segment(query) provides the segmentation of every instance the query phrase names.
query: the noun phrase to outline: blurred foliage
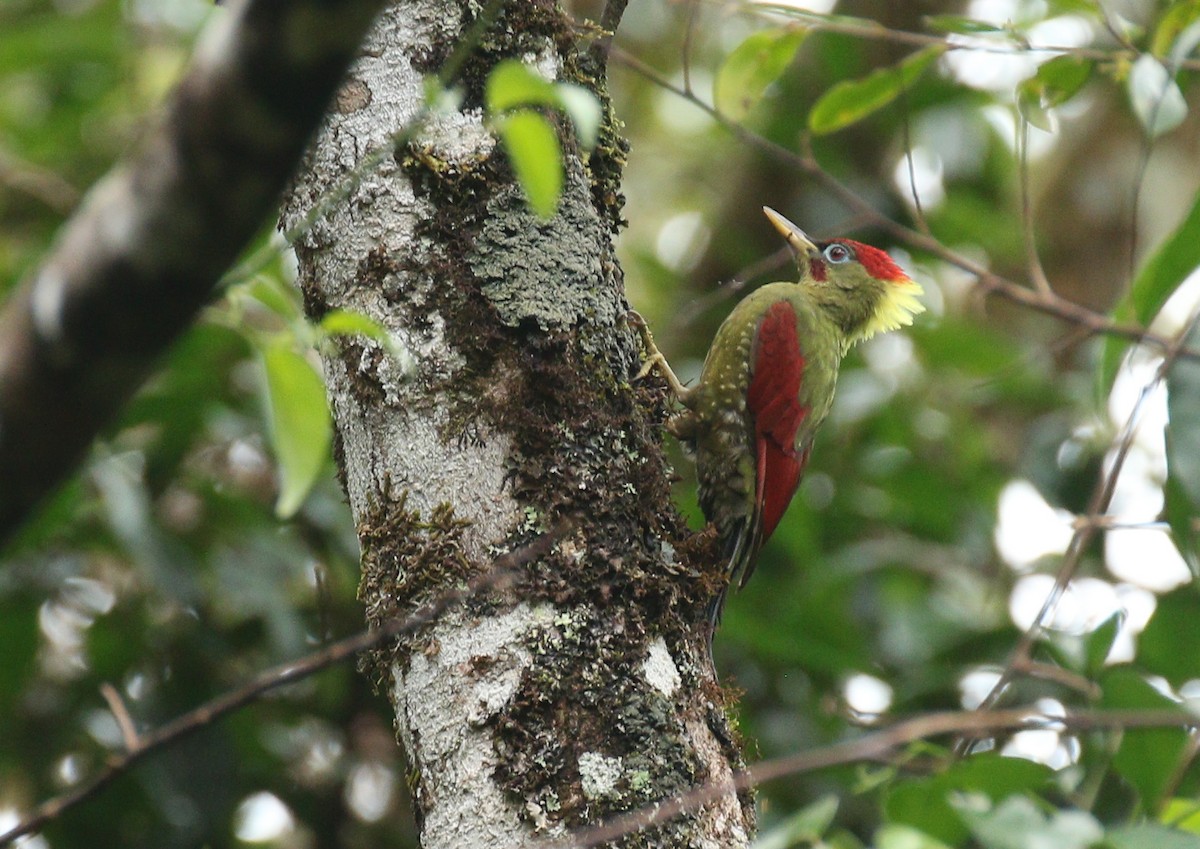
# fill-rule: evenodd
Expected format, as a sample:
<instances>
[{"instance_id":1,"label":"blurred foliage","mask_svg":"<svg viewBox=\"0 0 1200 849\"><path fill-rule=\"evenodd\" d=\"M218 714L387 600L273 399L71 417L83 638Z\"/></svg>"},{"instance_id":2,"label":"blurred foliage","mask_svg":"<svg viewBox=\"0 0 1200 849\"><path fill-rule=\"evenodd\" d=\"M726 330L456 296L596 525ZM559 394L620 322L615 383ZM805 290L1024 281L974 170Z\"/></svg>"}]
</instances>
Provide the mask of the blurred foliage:
<instances>
[{"instance_id":1,"label":"blurred foliage","mask_svg":"<svg viewBox=\"0 0 1200 849\"><path fill-rule=\"evenodd\" d=\"M563 182L562 152L556 131L546 116L536 111L536 107L560 109L569 115L582 148L589 151L595 146L602 115L599 101L589 90L574 84L548 81L518 59L510 59L499 63L488 76L486 88L486 106L490 124L500 137L530 206L543 218L551 218L557 210Z\"/></svg>"},{"instance_id":2,"label":"blurred foliage","mask_svg":"<svg viewBox=\"0 0 1200 849\"><path fill-rule=\"evenodd\" d=\"M327 413L312 347L330 333L372 333L359 317L335 314L320 329L306 326L290 269L279 257L259 274L232 287L175 346L155 376L96 447L79 473L0 559L0 832L22 812L96 770L122 740L99 689L106 682L118 690L139 730L148 730L241 683L265 667L312 651L328 640L362 630L363 616L356 599L358 546L329 455ZM278 832L278 846L413 846L416 833L387 706L350 664L282 691L158 754L50 827L30 846L223 847ZM220 11L204 0L31 2L0 5L0 290L14 286L32 269L82 192L136 141L181 72L200 26ZM276 502L289 521L275 519Z\"/></svg>"},{"instance_id":3,"label":"blurred foliage","mask_svg":"<svg viewBox=\"0 0 1200 849\"><path fill-rule=\"evenodd\" d=\"M1002 702L1046 711L1187 704L1200 693L1196 619L1196 455L1200 364L1185 358L1157 381L1161 350L1099 335L984 293L941 255L899 245L762 142L808 156L886 217L926 232L945 248L1033 288L1027 230L1056 293L1169 336L1184 329L1195 304L1200 165L1195 51L1200 4L1053 0L787 5L645 0L628 6L610 76L613 97L634 146L625 180L630 226L620 243L630 296L681 374L696 373L709 340L741 289L792 273L760 208L769 204L821 237L843 232L888 248L926 287L929 310L910 331L876 339L851 355L805 482L746 590L730 599L715 650L724 679L742 692L738 714L753 757L769 758L852 738L871 726L915 713L975 706L995 681L1053 584L1075 519L1084 513L1140 393L1140 418L1109 514L1031 653L1036 675L1018 675ZM5 553L0 568L0 826L87 774L122 744L99 688L116 686L139 727L150 728L276 663L361 627L353 529L319 437L322 425L292 402L324 334L373 332L352 315L313 329L302 324L288 264L281 258L215 302L91 454L84 468ZM948 740L914 744L893 760L810 772L771 783L760 791L764 847L1200 847L1196 740L1179 729L1068 732L1046 727L983 742L959 759ZM155 756L44 832L48 846L220 846L253 840L287 846L414 846L414 831L387 708L348 666L287 689ZM14 0L0 7L0 287L11 287L32 269L82 192L134 142L178 75L200 25L218 12L200 0ZM697 518L690 463L677 453L679 504ZM543 88L511 101L584 110ZM1023 156L1032 227L1022 213Z\"/></svg>"}]
</instances>

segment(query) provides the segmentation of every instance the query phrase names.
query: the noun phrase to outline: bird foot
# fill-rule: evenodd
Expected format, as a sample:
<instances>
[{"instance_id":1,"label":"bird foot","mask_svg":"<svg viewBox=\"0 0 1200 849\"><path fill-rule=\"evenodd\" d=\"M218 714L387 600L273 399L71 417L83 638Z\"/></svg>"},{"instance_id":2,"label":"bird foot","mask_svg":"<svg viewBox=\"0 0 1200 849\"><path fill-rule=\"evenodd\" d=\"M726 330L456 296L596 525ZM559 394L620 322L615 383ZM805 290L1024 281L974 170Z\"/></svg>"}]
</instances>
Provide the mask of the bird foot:
<instances>
[{"instance_id":1,"label":"bird foot","mask_svg":"<svg viewBox=\"0 0 1200 849\"><path fill-rule=\"evenodd\" d=\"M657 371L666 381L672 393L683 404L692 392L681 383L673 371L665 357L658 348L644 318L634 310L629 310L626 316L627 321L638 329L644 346L646 350L647 357L638 373L635 377L635 381L643 379L653 371Z\"/></svg>"}]
</instances>

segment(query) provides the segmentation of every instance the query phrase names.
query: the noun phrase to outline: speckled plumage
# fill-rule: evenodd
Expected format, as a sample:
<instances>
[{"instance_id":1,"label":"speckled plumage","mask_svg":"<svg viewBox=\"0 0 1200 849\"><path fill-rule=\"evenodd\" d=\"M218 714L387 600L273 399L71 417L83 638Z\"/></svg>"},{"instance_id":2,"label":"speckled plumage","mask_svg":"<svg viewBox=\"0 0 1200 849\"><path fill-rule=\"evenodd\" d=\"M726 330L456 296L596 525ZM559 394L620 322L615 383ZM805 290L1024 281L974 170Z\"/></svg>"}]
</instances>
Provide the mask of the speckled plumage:
<instances>
[{"instance_id":1,"label":"speckled plumage","mask_svg":"<svg viewBox=\"0 0 1200 849\"><path fill-rule=\"evenodd\" d=\"M701 506L724 540L734 543L729 549L731 579L745 581L751 572L753 558L769 531L757 517L759 466L755 417L747 402L761 343L759 329L769 308L782 304L790 307L795 325L796 355L803 359L802 376L795 401L804 412L797 424L790 448L797 458L806 458L815 434L832 405L838 367L843 353L837 328L801 285L779 282L764 286L739 303L719 329L708 354L699 383L683 402L687 408L672 421L670 429L694 444ZM782 362L763 361L764 367L783 367Z\"/></svg>"},{"instance_id":2,"label":"speckled plumage","mask_svg":"<svg viewBox=\"0 0 1200 849\"><path fill-rule=\"evenodd\" d=\"M680 384L642 325L649 356L646 368L660 369L685 409L668 421L668 429L695 448L700 504L725 543L730 581L744 585L752 573L758 550L774 530L799 484L817 431L832 406L840 362L853 343L912 322L912 316L925 309L916 298L922 290L881 250L846 239L816 243L776 212L765 210L797 255L799 281L766 284L739 303L719 328L705 361L699 384L689 389ZM725 592L714 601L711 613L714 624L719 616Z\"/></svg>"}]
</instances>

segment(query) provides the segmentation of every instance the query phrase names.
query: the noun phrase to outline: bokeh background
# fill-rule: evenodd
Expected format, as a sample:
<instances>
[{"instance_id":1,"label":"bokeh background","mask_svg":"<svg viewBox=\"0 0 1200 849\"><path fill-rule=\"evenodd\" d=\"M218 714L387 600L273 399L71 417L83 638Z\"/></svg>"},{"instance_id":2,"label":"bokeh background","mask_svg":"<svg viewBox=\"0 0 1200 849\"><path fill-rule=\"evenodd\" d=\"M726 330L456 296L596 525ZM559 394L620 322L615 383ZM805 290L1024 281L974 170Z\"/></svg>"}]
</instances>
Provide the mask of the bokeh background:
<instances>
[{"instance_id":1,"label":"bokeh background","mask_svg":"<svg viewBox=\"0 0 1200 849\"><path fill-rule=\"evenodd\" d=\"M875 339L852 352L796 502L762 555L754 581L729 602L715 652L724 681L743 692L737 712L751 758L769 758L849 738L875 724L936 709L974 708L985 697L1053 589L1065 552L1132 414L1138 418L1108 512L1004 704L1037 704L1041 711L1182 704L1200 694L1192 511L1200 366L1183 359L1159 382L1160 349L1123 343L984 290L949 258L964 257L1035 293L1041 271L1058 296L1171 336L1185 327L1200 296L1193 245L1200 245L1200 140L1195 59L1200 3L1070 0L743 3L632 0L609 70L612 95L632 146L625 182L627 228L619 239L629 297L682 377L695 376L716 326L748 288L793 272L760 208L770 204L817 236L848 235L887 248L925 289L927 310L911 329ZM281 347L312 357L284 250L264 268L225 289L44 513L0 557L0 828L94 770L123 743L101 687L114 687L141 728L150 728L278 663L360 629L356 539L330 462L296 516L276 518L278 485L264 353ZM153 757L23 846L415 846L415 832L387 705L348 664L277 693ZM1194 740L1183 731L1073 734L1049 727L991 741L973 758L955 762L940 745L914 746L904 758L792 776L760 791L764 846L998 847L1013 834L1055 835L1053 846L1162 846L1162 834L1131 827L1144 819L1183 828L1180 846L1200 845ZM11 288L33 269L85 189L137 141L180 73L201 26L223 11L199 0L10 0L0 7L0 286ZM832 130L815 109L841 83L872 80L847 94L848 121ZM700 527L691 464L673 444L679 505ZM930 235L940 249L917 250L877 216ZM874 213L847 208L823 181L829 177L859 194ZM905 59L924 65L900 86L892 85ZM594 20L600 10L582 3L571 11ZM1148 275L1151 260L1174 272Z\"/></svg>"}]
</instances>

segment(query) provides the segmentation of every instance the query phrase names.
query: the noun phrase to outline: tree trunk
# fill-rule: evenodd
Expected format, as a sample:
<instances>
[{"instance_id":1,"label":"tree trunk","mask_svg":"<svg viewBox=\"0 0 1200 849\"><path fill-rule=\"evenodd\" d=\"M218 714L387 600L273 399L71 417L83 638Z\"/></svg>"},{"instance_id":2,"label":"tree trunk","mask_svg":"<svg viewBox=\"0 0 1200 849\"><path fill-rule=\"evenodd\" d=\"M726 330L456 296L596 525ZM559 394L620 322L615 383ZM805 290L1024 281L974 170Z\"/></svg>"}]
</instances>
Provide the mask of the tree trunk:
<instances>
[{"instance_id":1,"label":"tree trunk","mask_svg":"<svg viewBox=\"0 0 1200 849\"><path fill-rule=\"evenodd\" d=\"M697 565L709 552L689 537L670 501L668 471L660 450L663 395L631 380L640 363L612 241L620 220L622 143L609 116L596 150L584 158L563 130L565 186L558 213L546 222L533 215L480 111L487 72L503 57L520 57L547 76L589 86L608 108L602 72L569 18L547 1L506 3L464 59L456 82L465 96L456 111L434 116L296 244L306 308L314 319L335 308L365 313L389 331L390 346L355 337L325 354L326 377L337 429L337 459L362 543L362 598L375 624L488 571L495 559L568 524L548 554L521 565L515 582L454 607L419 636L374 659L372 673L387 687L410 764L424 847L529 847L706 782L728 783L742 760L731 737L703 639L704 607L713 590L712 571ZM454 0L417 0L384 12L285 205L284 224L299 222L317 199L418 114L424 99L423 77L437 72L472 26L478 5ZM746 845L755 827L752 800L731 790L715 802L623 845L738 847Z\"/></svg>"}]
</instances>

